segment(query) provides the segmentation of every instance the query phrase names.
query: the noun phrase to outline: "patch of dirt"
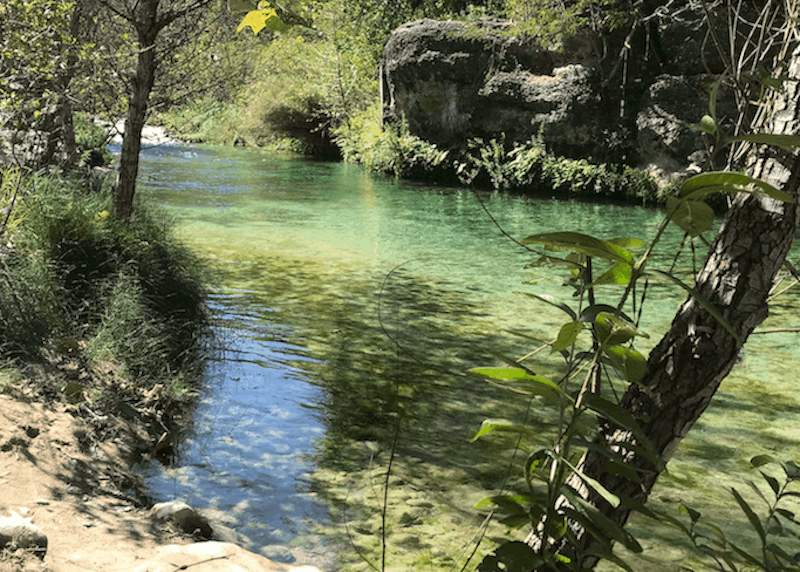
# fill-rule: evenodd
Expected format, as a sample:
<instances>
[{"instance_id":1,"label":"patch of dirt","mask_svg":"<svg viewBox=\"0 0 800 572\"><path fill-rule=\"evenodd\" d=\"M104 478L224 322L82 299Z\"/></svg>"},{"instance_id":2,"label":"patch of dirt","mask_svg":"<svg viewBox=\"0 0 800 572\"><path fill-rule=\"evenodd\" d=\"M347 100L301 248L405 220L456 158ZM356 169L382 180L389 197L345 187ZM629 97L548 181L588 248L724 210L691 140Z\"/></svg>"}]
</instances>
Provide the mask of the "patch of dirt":
<instances>
[{"instance_id":1,"label":"patch of dirt","mask_svg":"<svg viewBox=\"0 0 800 572\"><path fill-rule=\"evenodd\" d=\"M41 394L41 379L11 378L0 372L0 389L12 394L0 394L0 517L18 515L31 520L48 537L48 550L43 560L25 551L0 550L0 572L107 572L131 570L155 553L163 543L189 544L193 539L170 529L156 527L148 518L147 502L137 478L130 470L132 451L148 444L142 442L142 430L136 431L117 419L99 424L99 417L82 400L79 404L65 403ZM40 365L52 379L48 381L67 388L69 381L61 368Z\"/></svg>"}]
</instances>

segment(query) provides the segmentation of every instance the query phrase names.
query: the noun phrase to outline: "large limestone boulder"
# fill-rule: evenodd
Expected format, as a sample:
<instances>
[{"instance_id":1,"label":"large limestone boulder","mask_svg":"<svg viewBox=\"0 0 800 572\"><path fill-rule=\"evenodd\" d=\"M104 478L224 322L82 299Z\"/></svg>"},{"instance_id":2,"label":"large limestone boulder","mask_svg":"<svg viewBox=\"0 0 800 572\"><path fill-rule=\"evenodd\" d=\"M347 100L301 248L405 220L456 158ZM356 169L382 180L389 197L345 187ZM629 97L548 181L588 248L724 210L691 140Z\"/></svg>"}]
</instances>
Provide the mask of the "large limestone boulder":
<instances>
[{"instance_id":1,"label":"large limestone boulder","mask_svg":"<svg viewBox=\"0 0 800 572\"><path fill-rule=\"evenodd\" d=\"M603 113L598 87L599 78L593 66L579 63L587 57L580 44L569 54L548 52L532 39L509 34L507 20L485 19L472 23L426 20L411 21L392 32L382 55L384 119L390 122L405 119L411 133L445 148L462 147L470 137L499 138L503 133L507 141L526 141L542 133L549 148L556 154L577 157L602 155L607 149L596 144L606 137L615 118L613 113Z\"/></svg>"},{"instance_id":2,"label":"large limestone boulder","mask_svg":"<svg viewBox=\"0 0 800 572\"><path fill-rule=\"evenodd\" d=\"M274 562L266 558L229 543L211 541L184 545L168 545L159 550L157 554L147 562L136 567L132 572L171 572L182 569L187 569L193 572L323 572L314 566L296 566Z\"/></svg>"}]
</instances>

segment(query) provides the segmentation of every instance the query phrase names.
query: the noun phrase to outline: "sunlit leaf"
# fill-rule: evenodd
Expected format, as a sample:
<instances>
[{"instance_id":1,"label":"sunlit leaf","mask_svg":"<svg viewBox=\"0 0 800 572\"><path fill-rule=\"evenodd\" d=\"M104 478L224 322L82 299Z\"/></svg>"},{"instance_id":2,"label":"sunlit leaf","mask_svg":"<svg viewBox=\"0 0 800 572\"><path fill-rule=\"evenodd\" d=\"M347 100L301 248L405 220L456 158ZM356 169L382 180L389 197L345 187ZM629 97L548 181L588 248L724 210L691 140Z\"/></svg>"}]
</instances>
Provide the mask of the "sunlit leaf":
<instances>
[{"instance_id":1,"label":"sunlit leaf","mask_svg":"<svg viewBox=\"0 0 800 572\"><path fill-rule=\"evenodd\" d=\"M778 147L790 151L800 146L800 136L796 135L772 134L756 134L738 136L730 140L730 143L744 142L748 142L756 144L763 144Z\"/></svg>"},{"instance_id":2,"label":"sunlit leaf","mask_svg":"<svg viewBox=\"0 0 800 572\"><path fill-rule=\"evenodd\" d=\"M605 312L599 312L594 319L594 325L598 340L602 345L609 346L614 346L622 344L637 336L648 338L649 335L638 330L631 322L621 318L611 313Z\"/></svg>"},{"instance_id":3,"label":"sunlit leaf","mask_svg":"<svg viewBox=\"0 0 800 572\"><path fill-rule=\"evenodd\" d=\"M607 270L591 284L595 286L607 284L615 284L620 285L627 284L630 282L632 275L632 268L627 262L619 262Z\"/></svg>"},{"instance_id":4,"label":"sunlit leaf","mask_svg":"<svg viewBox=\"0 0 800 572\"><path fill-rule=\"evenodd\" d=\"M585 328L584 324L578 320L570 322L563 325L560 330L558 336L551 349L552 352L564 350L572 346L575 342L579 333Z\"/></svg>"},{"instance_id":5,"label":"sunlit leaf","mask_svg":"<svg viewBox=\"0 0 800 572\"><path fill-rule=\"evenodd\" d=\"M692 128L705 132L716 137L718 130L715 120L709 115L704 115L701 119L700 123L695 125L691 125Z\"/></svg>"},{"instance_id":6,"label":"sunlit leaf","mask_svg":"<svg viewBox=\"0 0 800 572\"><path fill-rule=\"evenodd\" d=\"M606 242L619 246L625 249L640 249L644 248L648 245L643 241L641 239L629 237L619 237L617 238L607 239Z\"/></svg>"},{"instance_id":7,"label":"sunlit leaf","mask_svg":"<svg viewBox=\"0 0 800 572\"><path fill-rule=\"evenodd\" d=\"M674 197L667 197L666 202L666 209L669 214L672 221L691 236L697 236L708 230L713 225L714 219L714 211L710 206L701 201L685 199L681 199Z\"/></svg>"},{"instance_id":8,"label":"sunlit leaf","mask_svg":"<svg viewBox=\"0 0 800 572\"><path fill-rule=\"evenodd\" d=\"M688 199L697 199L708 194L716 192L732 193L736 192L761 193L777 200L793 204L794 200L787 194L764 181L743 174L724 171L717 171L698 174L688 179L681 184L680 193L681 198ZM748 187L752 185L757 188L756 192Z\"/></svg>"},{"instance_id":9,"label":"sunlit leaf","mask_svg":"<svg viewBox=\"0 0 800 572\"><path fill-rule=\"evenodd\" d=\"M617 345L617 346L606 347L603 351L610 357L612 361L629 382L634 383L638 383L645 374L647 366L647 360L641 353L633 349Z\"/></svg>"},{"instance_id":10,"label":"sunlit leaf","mask_svg":"<svg viewBox=\"0 0 800 572\"><path fill-rule=\"evenodd\" d=\"M523 427L516 423L508 420L500 419L488 419L483 421L480 428L477 433L473 436L472 440L473 442L491 432L496 431L519 433L523 431Z\"/></svg>"},{"instance_id":11,"label":"sunlit leaf","mask_svg":"<svg viewBox=\"0 0 800 572\"><path fill-rule=\"evenodd\" d=\"M244 18L237 28L237 32L241 32L244 28L249 26L257 36L265 27L274 32L286 30L287 26L278 16L276 11L270 7L265 9L250 11Z\"/></svg>"},{"instance_id":12,"label":"sunlit leaf","mask_svg":"<svg viewBox=\"0 0 800 572\"><path fill-rule=\"evenodd\" d=\"M581 233L571 232L558 232L533 235L521 241L526 244L537 243L551 249L566 249L592 256L596 256L606 260L632 263L633 259L632 255L623 248L611 242L598 239Z\"/></svg>"}]
</instances>

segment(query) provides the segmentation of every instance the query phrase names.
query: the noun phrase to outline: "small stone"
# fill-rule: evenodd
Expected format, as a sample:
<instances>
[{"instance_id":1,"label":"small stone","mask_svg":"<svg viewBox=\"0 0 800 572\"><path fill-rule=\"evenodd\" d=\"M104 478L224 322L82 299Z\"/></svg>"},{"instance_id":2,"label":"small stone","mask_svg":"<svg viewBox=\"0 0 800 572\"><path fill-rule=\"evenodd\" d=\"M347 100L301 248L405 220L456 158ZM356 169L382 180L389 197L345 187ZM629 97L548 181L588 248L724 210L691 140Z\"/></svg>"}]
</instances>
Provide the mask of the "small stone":
<instances>
[{"instance_id":1,"label":"small stone","mask_svg":"<svg viewBox=\"0 0 800 572\"><path fill-rule=\"evenodd\" d=\"M46 499L38 499L34 502L39 505L45 506L50 504L50 501Z\"/></svg>"},{"instance_id":2,"label":"small stone","mask_svg":"<svg viewBox=\"0 0 800 572\"><path fill-rule=\"evenodd\" d=\"M211 538L213 533L212 529L206 518L205 518L183 501L175 500L154 505L151 511L151 518L156 521L168 521L172 522L181 530L186 533L193 534L197 531L203 538Z\"/></svg>"},{"instance_id":3,"label":"small stone","mask_svg":"<svg viewBox=\"0 0 800 572\"><path fill-rule=\"evenodd\" d=\"M39 558L44 558L47 550L48 540L46 536L39 528L32 524L30 518L24 518L12 511L12 517L0 518L0 548L10 545L14 545L18 548L32 548Z\"/></svg>"}]
</instances>

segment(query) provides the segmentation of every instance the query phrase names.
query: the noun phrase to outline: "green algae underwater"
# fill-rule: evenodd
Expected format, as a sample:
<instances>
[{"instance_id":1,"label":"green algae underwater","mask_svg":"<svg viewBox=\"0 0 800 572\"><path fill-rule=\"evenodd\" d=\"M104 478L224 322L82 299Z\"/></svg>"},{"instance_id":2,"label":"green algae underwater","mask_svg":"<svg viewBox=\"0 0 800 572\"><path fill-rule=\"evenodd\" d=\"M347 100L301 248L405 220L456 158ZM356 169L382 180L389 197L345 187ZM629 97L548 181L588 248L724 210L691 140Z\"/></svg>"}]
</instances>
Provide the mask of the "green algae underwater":
<instances>
[{"instance_id":1,"label":"green algae underwater","mask_svg":"<svg viewBox=\"0 0 800 572\"><path fill-rule=\"evenodd\" d=\"M179 147L145 159L145 193L169 207L178 220L181 238L217 270L220 290L257 309L255 322L281 326L282 335L313 358L294 361L306 381L319 389L316 401L304 405L326 428L314 451L314 494L328 504L332 521L312 524L339 552L337 570L369 570L367 559L380 569L384 528L386 570L460 570L471 553L486 512L474 508L481 499L497 493L507 474L514 443L510 438L471 439L485 418L527 419L543 445L553 436L558 415L548 405L527 400L464 374L471 367L499 364L496 354L521 356L534 349L534 341L553 339L562 320L557 311L518 293L549 294L569 303L569 290L562 287L563 273L524 268L534 258L502 236L471 191L420 186L367 175L355 166L278 158L253 151ZM759 500L746 481L761 481L748 462L753 455L770 454L781 460L800 458L800 409L793 390L797 379L792 360L800 345L796 333L752 336L743 360L723 383L712 404L682 444L651 496L650 505L677 517L680 502L699 511L745 546L755 546L755 534L729 491L735 487L757 508ZM504 231L519 239L534 233L575 230L603 237L652 234L662 217L658 212L637 207L540 200L492 193L481 197ZM674 527L634 516L629 527L645 549L639 556L618 551L637 571L672 569L712 570L711 562L690 551L688 543ZM651 336L638 348L645 353L662 336L684 295L665 280L652 279L643 327ZM762 329L796 326L797 294L789 293L775 303ZM499 543L525 535L492 522L470 568ZM533 362L540 374L556 376L560 365L547 351ZM384 527L384 480L398 421L400 426L389 484ZM508 489L519 488L523 482L519 461L508 476ZM664 251L676 248L681 237L669 235Z\"/></svg>"}]
</instances>

